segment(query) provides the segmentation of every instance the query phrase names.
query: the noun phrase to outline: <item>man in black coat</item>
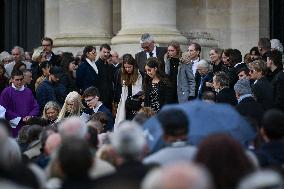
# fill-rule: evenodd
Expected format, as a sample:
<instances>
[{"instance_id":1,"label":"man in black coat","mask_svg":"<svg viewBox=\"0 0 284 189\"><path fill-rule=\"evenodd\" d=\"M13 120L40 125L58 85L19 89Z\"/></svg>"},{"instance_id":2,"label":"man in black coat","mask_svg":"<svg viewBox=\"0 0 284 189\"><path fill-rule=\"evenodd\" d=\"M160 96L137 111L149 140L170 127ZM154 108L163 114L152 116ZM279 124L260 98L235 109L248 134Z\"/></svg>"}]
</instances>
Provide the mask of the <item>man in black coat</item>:
<instances>
[{"instance_id":1,"label":"man in black coat","mask_svg":"<svg viewBox=\"0 0 284 189\"><path fill-rule=\"evenodd\" d=\"M279 170L283 170L284 160L284 143L283 139L284 135L284 113L276 110L270 110L265 113L263 120L262 126L260 132L264 142L255 152L258 159L261 167L269 167L278 168Z\"/></svg>"},{"instance_id":2,"label":"man in black coat","mask_svg":"<svg viewBox=\"0 0 284 189\"><path fill-rule=\"evenodd\" d=\"M46 37L44 37L41 42L43 49L43 57L44 55L46 59L49 63L49 65L54 66L60 66L61 58L60 56L56 55L52 52L53 42L54 41L50 38Z\"/></svg>"},{"instance_id":3,"label":"man in black coat","mask_svg":"<svg viewBox=\"0 0 284 189\"><path fill-rule=\"evenodd\" d=\"M147 33L143 33L141 37L140 43L143 50L144 51L138 52L140 53L135 54L135 59L137 62L139 70L143 77L145 75L144 72L145 74L144 66L145 68L146 60L150 57L157 57L162 64L162 68L164 68L164 56L167 51L167 48L163 47L157 47L155 44L154 38L151 34Z\"/></svg>"},{"instance_id":4,"label":"man in black coat","mask_svg":"<svg viewBox=\"0 0 284 189\"><path fill-rule=\"evenodd\" d=\"M96 61L96 65L98 69L99 80L99 84L98 87L101 98L101 100L105 105L107 108L111 110L112 109L112 105L114 93L113 85L114 77L114 70L112 66L113 65L108 64L107 59L108 59L110 55L111 47L107 44L102 44L100 47L99 59Z\"/></svg>"},{"instance_id":5,"label":"man in black coat","mask_svg":"<svg viewBox=\"0 0 284 189\"><path fill-rule=\"evenodd\" d=\"M260 126L264 112L264 111L261 105L258 102L257 103L253 97L252 92L250 85L250 81L247 79L241 79L237 81L237 82L234 86L235 93L238 100L238 104L236 106L237 111L242 115L246 117L254 126Z\"/></svg>"}]
</instances>

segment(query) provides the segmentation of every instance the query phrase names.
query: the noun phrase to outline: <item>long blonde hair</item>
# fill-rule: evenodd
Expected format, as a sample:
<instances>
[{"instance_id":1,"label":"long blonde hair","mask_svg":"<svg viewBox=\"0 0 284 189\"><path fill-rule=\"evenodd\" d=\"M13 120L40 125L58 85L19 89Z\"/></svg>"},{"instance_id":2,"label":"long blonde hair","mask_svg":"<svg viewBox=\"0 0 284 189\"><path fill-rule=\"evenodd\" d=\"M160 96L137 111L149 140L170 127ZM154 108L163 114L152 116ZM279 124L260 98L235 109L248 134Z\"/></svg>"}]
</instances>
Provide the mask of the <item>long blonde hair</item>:
<instances>
[{"instance_id":1,"label":"long blonde hair","mask_svg":"<svg viewBox=\"0 0 284 189\"><path fill-rule=\"evenodd\" d=\"M68 117L73 116L80 116L81 114L81 112L84 107L81 100L81 96L78 92L74 91L72 91L66 96L64 104L59 114L58 118L56 122L58 122L65 118L66 118L67 110L67 103L69 102L73 102L74 104L72 108L71 112L67 112L69 113Z\"/></svg>"}]
</instances>

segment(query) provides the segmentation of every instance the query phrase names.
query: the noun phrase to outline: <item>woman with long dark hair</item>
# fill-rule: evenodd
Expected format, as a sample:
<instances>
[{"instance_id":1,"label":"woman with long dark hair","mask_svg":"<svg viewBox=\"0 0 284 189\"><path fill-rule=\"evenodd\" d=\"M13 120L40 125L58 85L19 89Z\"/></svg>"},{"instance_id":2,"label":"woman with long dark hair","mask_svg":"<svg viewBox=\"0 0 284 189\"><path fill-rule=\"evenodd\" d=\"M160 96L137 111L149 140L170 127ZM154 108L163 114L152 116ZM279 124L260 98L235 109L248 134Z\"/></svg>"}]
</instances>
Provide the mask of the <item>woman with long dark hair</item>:
<instances>
[{"instance_id":1,"label":"woman with long dark hair","mask_svg":"<svg viewBox=\"0 0 284 189\"><path fill-rule=\"evenodd\" d=\"M128 97L129 98L142 92L142 77L138 70L138 66L136 60L129 54L124 54L122 58L121 75L122 91L120 101L118 105L116 117L115 122L115 128L117 127L120 122L126 119L133 119L138 110L131 109L127 107L125 103Z\"/></svg>"},{"instance_id":2,"label":"woman with long dark hair","mask_svg":"<svg viewBox=\"0 0 284 189\"><path fill-rule=\"evenodd\" d=\"M144 85L145 96L144 105L146 107L150 107L152 108L154 112L158 112L162 107L164 105L169 103L173 103L175 100L175 91L171 83L168 78L167 78L160 62L157 58L149 58L146 63L145 68L146 73Z\"/></svg>"},{"instance_id":3,"label":"woman with long dark hair","mask_svg":"<svg viewBox=\"0 0 284 189\"><path fill-rule=\"evenodd\" d=\"M61 64L63 72L63 74L61 78L60 77L60 82L65 86L68 93L73 91L77 91L76 83L75 79L75 75L74 75L76 67L75 60L75 59L72 53L68 52L64 52L62 55L62 59Z\"/></svg>"}]
</instances>

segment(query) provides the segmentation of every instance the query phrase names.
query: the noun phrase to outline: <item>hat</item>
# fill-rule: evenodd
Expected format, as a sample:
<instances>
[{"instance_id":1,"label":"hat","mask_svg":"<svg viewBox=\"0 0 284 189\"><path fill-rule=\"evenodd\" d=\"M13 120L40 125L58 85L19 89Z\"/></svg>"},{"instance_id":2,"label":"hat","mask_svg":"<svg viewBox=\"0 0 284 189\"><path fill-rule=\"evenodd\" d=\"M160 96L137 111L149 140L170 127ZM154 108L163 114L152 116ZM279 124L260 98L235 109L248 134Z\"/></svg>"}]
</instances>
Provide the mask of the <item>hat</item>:
<instances>
[{"instance_id":1,"label":"hat","mask_svg":"<svg viewBox=\"0 0 284 189\"><path fill-rule=\"evenodd\" d=\"M62 68L61 68L57 66L54 66L50 68L49 73L53 75L58 78L60 78L63 74Z\"/></svg>"}]
</instances>

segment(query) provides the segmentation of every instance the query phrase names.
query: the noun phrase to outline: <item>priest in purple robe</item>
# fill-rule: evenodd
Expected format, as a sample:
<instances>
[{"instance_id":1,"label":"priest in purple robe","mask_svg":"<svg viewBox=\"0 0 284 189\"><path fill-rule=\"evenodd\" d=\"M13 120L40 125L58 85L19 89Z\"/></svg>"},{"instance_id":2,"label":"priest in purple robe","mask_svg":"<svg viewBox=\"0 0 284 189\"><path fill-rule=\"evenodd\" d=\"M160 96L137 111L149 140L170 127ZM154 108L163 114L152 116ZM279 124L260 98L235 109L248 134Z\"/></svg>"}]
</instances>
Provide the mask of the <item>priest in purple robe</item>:
<instances>
[{"instance_id":1,"label":"priest in purple robe","mask_svg":"<svg viewBox=\"0 0 284 189\"><path fill-rule=\"evenodd\" d=\"M23 82L23 77L24 77L22 72L18 70L13 70L11 76L12 85L8 87L5 88L2 92L0 98L0 105L4 107L6 110L5 114L5 118L10 121L12 127L12 131L13 137L17 137L18 133L20 129L30 118L35 116L39 116L40 112L39 107L36 100L33 95L31 90L28 88L24 87Z\"/></svg>"}]
</instances>

